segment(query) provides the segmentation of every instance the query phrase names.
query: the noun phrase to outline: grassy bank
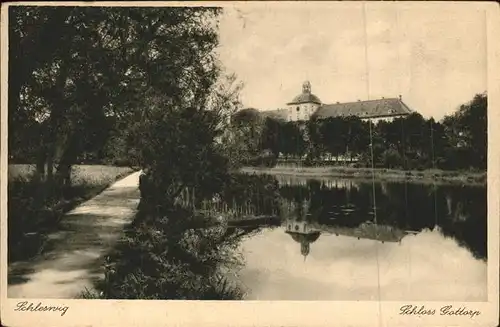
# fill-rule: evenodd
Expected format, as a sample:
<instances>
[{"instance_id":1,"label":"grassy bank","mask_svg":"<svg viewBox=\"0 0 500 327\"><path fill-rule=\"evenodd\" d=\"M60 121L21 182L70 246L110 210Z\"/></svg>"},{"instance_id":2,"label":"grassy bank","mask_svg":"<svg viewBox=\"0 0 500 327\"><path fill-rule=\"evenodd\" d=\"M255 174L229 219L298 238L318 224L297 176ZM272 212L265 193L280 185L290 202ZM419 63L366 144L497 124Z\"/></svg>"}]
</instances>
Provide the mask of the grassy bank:
<instances>
[{"instance_id":1,"label":"grassy bank","mask_svg":"<svg viewBox=\"0 0 500 327\"><path fill-rule=\"evenodd\" d=\"M128 167L120 167L101 165L75 165L73 167L71 179L72 179L72 184L77 185L83 183L93 185L99 185L105 182L113 181L132 172L132 169ZM19 179L30 179L35 170L35 165L29 164L9 164L8 169L8 176L9 182Z\"/></svg>"},{"instance_id":2,"label":"grassy bank","mask_svg":"<svg viewBox=\"0 0 500 327\"><path fill-rule=\"evenodd\" d=\"M58 223L65 213L74 208L79 204L97 195L115 181L131 173L132 169L124 167L117 167L98 165L84 165L74 166L72 173L70 186L63 188L54 183L40 182L33 178L35 167L31 165L8 165L8 222L9 262L28 259L42 252L44 248L46 235L57 228Z\"/></svg>"},{"instance_id":3,"label":"grassy bank","mask_svg":"<svg viewBox=\"0 0 500 327\"><path fill-rule=\"evenodd\" d=\"M187 300L240 300L243 296L242 291L228 280L224 273L225 269L241 265L239 258L233 253L242 234L219 226L212 226L210 217L194 215L190 210L177 207L167 211L163 217L145 218L140 211L131 225L127 226L123 237L107 257L105 268L104 279L98 280L91 290L84 290L80 297L86 299L164 299Z\"/></svg>"},{"instance_id":4,"label":"grassy bank","mask_svg":"<svg viewBox=\"0 0 500 327\"><path fill-rule=\"evenodd\" d=\"M424 170L420 171L414 170L408 171L392 169L385 169L377 168L373 170L369 168L337 167L281 167L267 168L245 167L240 170L245 173L260 173L278 176L293 176L309 178L349 178L365 180L371 180L374 176L376 180L393 181L401 181L405 180L418 183L463 183L480 185L486 184L487 178L486 172L453 171L435 170Z\"/></svg>"}]
</instances>

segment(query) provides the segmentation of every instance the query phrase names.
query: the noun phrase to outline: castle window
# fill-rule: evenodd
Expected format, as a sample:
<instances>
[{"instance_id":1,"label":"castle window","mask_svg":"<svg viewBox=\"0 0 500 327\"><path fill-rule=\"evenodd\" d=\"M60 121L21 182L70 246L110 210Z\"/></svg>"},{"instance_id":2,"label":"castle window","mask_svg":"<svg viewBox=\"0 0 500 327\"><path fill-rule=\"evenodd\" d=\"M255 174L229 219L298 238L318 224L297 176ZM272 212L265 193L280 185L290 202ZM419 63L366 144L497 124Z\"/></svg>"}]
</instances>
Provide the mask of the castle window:
<instances>
[{"instance_id":1,"label":"castle window","mask_svg":"<svg viewBox=\"0 0 500 327\"><path fill-rule=\"evenodd\" d=\"M297 106L296 111L299 112L300 108L298 107Z\"/></svg>"}]
</instances>

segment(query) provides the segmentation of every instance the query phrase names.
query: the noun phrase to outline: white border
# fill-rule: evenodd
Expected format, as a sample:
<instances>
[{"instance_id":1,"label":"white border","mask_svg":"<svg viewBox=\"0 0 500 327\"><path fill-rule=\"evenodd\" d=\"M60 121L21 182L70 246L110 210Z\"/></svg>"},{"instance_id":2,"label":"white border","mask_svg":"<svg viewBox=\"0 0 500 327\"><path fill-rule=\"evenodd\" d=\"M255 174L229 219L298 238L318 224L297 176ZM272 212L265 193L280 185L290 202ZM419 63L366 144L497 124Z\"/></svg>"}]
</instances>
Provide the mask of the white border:
<instances>
[{"instance_id":1,"label":"white border","mask_svg":"<svg viewBox=\"0 0 500 327\"><path fill-rule=\"evenodd\" d=\"M29 313L13 311L18 301L14 299L7 299L7 231L6 227L7 203L7 75L7 40L7 11L9 6L20 5L121 6L218 6L228 7L239 6L264 6L270 9L285 6L331 6L330 2L280 2L253 2L249 3L237 2L103 2L96 3L90 2L69 3L61 2L26 2L3 5L1 15L2 30L1 45L1 91L1 196L1 317L2 325L11 326L129 326L133 325L144 326L160 325L177 326L342 326L373 326L422 326L426 325L441 326L495 326L498 322L499 268L498 264L499 236L499 188L498 169L500 164L496 140L500 140L499 129L499 58L498 38L499 32L499 9L497 3L471 3L459 2L452 5L484 8L487 28L488 78L488 256L488 302L451 303L445 302L382 302L380 306L378 302L316 301L301 302L297 301L275 301L269 302L257 301L231 302L213 301L166 301L43 300L46 305L69 305L69 310L62 318L59 314L36 312ZM438 309L442 306L451 304L481 311L481 315L474 318L442 316L399 316L399 307L406 304L415 304ZM408 9L414 6L433 6L439 11L439 6L449 6L450 3L427 2L423 3L406 2L394 4ZM362 5L361 3L343 2L334 5L350 7Z\"/></svg>"}]
</instances>

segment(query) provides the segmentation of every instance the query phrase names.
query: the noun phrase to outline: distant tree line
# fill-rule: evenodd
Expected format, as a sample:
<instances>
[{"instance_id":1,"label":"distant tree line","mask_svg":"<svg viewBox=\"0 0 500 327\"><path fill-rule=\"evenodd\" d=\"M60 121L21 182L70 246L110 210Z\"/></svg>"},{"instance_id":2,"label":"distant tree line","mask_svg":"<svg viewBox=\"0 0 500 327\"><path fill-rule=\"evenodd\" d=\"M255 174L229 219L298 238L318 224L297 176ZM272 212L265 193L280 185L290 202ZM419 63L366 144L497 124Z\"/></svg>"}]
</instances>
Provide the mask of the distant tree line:
<instances>
[{"instance_id":1,"label":"distant tree line","mask_svg":"<svg viewBox=\"0 0 500 327\"><path fill-rule=\"evenodd\" d=\"M306 165L324 164L327 158L339 164L349 163L361 167L371 167L373 153L373 166L380 168L409 169L424 169L435 168L451 170L456 169L486 169L487 159L487 94L476 94L471 101L460 106L459 110L437 122L433 118L427 119L415 112L403 118L397 118L391 121L380 121L376 124L363 121L356 116L319 119L313 115L308 122L287 122L269 117L262 118L257 111L239 111L233 118L233 122L243 133L242 142L247 144L248 157L246 164L255 165L274 166L278 159L299 161Z\"/></svg>"}]
</instances>

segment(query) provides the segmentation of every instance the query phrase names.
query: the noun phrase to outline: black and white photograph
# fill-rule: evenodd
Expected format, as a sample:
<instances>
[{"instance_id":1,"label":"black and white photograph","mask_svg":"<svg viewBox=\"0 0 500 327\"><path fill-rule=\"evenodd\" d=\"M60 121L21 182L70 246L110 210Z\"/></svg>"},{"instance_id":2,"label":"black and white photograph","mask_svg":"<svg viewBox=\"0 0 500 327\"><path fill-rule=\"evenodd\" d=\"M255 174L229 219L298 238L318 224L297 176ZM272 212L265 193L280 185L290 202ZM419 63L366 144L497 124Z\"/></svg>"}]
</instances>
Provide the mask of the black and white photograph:
<instances>
[{"instance_id":1,"label":"black and white photograph","mask_svg":"<svg viewBox=\"0 0 500 327\"><path fill-rule=\"evenodd\" d=\"M488 6L466 2L323 2L185 3L106 3L13 3L2 9L2 61L5 65L2 79L2 268L4 293L16 314L71 315L73 299L83 306L96 300L166 300L223 303L263 301L323 301L375 303L396 302L391 314L401 317L444 316L465 326L494 313L479 310L481 303L497 303L491 290L498 290L498 235L487 231L493 222L498 230L498 208L497 195L490 192L498 163L490 158L495 145L489 140L496 108L491 106L488 77L492 74ZM391 326L389 319L377 325Z\"/></svg>"}]
</instances>

